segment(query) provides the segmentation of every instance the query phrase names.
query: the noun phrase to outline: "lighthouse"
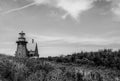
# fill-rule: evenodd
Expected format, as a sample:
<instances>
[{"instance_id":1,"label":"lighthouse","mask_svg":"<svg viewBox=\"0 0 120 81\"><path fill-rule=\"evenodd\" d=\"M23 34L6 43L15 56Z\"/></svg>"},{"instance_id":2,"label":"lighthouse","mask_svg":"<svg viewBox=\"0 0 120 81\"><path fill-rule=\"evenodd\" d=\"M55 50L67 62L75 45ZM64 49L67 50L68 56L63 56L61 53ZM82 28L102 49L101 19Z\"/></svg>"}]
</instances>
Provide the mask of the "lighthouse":
<instances>
[{"instance_id":1,"label":"lighthouse","mask_svg":"<svg viewBox=\"0 0 120 81\"><path fill-rule=\"evenodd\" d=\"M32 38L32 41L33 46L31 47L35 49L30 49L32 48L28 49L31 51L28 51L27 47L27 43L29 42L26 41L25 34L22 30L19 34L18 40L16 41L17 45L17 49L15 55L16 57L23 58L32 58L30 57L34 58L38 58L39 57L37 44L37 42L35 47L34 43ZM29 44L28 43L28 45L29 45Z\"/></svg>"},{"instance_id":2,"label":"lighthouse","mask_svg":"<svg viewBox=\"0 0 120 81\"><path fill-rule=\"evenodd\" d=\"M17 41L16 40L17 46L16 57L24 58L22 57L28 57L27 43L29 42L26 41L25 34L22 30L19 34L20 35Z\"/></svg>"}]
</instances>

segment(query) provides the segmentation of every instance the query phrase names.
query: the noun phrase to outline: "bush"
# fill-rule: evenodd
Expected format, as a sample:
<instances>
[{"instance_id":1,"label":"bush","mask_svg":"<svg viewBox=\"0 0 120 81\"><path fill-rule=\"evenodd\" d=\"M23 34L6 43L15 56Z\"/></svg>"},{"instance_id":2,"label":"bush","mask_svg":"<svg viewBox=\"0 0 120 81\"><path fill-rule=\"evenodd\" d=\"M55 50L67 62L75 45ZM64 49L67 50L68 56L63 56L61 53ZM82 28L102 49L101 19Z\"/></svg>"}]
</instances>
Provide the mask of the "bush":
<instances>
[{"instance_id":1,"label":"bush","mask_svg":"<svg viewBox=\"0 0 120 81\"><path fill-rule=\"evenodd\" d=\"M46 72L42 70L38 70L40 71L36 71L36 72L31 74L26 80L27 81L44 81L46 76Z\"/></svg>"}]
</instances>

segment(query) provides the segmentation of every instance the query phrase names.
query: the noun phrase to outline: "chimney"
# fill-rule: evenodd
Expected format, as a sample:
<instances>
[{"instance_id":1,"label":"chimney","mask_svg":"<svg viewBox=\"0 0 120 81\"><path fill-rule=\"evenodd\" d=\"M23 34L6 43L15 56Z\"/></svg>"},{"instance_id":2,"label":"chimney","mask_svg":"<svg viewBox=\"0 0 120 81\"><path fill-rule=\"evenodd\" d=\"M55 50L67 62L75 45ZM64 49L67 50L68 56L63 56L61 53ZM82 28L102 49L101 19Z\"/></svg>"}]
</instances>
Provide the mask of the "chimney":
<instances>
[{"instance_id":1,"label":"chimney","mask_svg":"<svg viewBox=\"0 0 120 81\"><path fill-rule=\"evenodd\" d=\"M34 39L32 39L32 43L34 43Z\"/></svg>"}]
</instances>

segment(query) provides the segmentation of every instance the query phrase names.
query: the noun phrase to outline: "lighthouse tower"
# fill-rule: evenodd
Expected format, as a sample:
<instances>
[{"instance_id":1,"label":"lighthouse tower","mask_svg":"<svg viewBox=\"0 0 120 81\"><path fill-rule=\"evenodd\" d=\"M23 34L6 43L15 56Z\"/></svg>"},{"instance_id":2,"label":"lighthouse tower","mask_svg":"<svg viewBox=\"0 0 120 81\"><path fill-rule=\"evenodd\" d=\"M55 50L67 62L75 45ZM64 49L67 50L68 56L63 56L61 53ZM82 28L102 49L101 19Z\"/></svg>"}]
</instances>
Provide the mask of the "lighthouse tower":
<instances>
[{"instance_id":1,"label":"lighthouse tower","mask_svg":"<svg viewBox=\"0 0 120 81\"><path fill-rule=\"evenodd\" d=\"M19 33L20 36L16 42L17 44L17 50L15 56L21 58L29 57L28 56L27 43L29 42L26 41L25 34L23 31Z\"/></svg>"}]
</instances>

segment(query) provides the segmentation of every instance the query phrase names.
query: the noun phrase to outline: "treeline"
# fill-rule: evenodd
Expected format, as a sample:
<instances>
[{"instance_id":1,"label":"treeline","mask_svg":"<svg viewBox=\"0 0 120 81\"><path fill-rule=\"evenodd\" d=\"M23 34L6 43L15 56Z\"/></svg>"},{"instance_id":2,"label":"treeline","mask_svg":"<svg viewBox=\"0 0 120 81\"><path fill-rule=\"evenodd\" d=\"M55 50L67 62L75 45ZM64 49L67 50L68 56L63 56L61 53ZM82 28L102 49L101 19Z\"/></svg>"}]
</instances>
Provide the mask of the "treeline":
<instances>
[{"instance_id":1,"label":"treeline","mask_svg":"<svg viewBox=\"0 0 120 81\"><path fill-rule=\"evenodd\" d=\"M104 66L109 68L120 69L120 50L116 51L112 51L112 49L103 49L105 50L100 50L96 52L85 52L75 53L71 55L64 56L62 55L58 57L48 57L47 60L52 61L54 61L64 63L70 63L82 65L83 64L91 65L96 66Z\"/></svg>"}]
</instances>

